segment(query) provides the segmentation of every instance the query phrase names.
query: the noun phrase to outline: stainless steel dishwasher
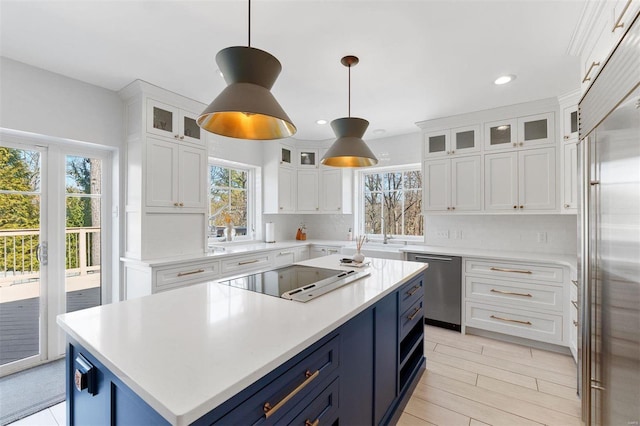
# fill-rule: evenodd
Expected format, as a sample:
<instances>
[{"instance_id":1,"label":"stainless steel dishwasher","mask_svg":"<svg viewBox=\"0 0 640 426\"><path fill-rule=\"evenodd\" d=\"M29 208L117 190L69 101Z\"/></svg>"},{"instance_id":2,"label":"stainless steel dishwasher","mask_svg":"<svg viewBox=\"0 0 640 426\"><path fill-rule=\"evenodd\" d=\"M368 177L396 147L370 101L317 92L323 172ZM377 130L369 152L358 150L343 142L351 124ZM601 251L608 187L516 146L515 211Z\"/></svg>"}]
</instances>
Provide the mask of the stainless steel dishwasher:
<instances>
[{"instance_id":1,"label":"stainless steel dishwasher","mask_svg":"<svg viewBox=\"0 0 640 426\"><path fill-rule=\"evenodd\" d=\"M422 253L407 253L407 260L430 264L425 273L425 285L424 301L425 323L436 326L461 331L461 257L447 256Z\"/></svg>"}]
</instances>

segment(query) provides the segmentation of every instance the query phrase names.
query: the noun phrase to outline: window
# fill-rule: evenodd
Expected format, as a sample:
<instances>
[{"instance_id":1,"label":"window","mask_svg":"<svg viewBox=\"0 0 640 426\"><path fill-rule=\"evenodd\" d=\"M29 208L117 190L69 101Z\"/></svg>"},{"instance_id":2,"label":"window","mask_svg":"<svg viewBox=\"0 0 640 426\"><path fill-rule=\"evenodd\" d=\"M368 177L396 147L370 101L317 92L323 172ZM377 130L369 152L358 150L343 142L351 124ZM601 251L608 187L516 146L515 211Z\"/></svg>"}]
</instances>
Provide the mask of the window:
<instances>
[{"instance_id":1,"label":"window","mask_svg":"<svg viewBox=\"0 0 640 426\"><path fill-rule=\"evenodd\" d=\"M383 237L383 225L386 235L397 237L406 237L423 236L422 197L422 178L420 169L416 167L402 169L395 169L391 171L363 172L361 176L361 192L363 196L360 212L360 227L366 234Z\"/></svg>"},{"instance_id":2,"label":"window","mask_svg":"<svg viewBox=\"0 0 640 426\"><path fill-rule=\"evenodd\" d=\"M249 168L242 168L234 165L233 167L225 164L209 164L209 228L210 236L223 240L227 240L227 225L232 225L232 239L251 239L254 226L254 216L250 207L253 203L252 192L253 171Z\"/></svg>"}]
</instances>

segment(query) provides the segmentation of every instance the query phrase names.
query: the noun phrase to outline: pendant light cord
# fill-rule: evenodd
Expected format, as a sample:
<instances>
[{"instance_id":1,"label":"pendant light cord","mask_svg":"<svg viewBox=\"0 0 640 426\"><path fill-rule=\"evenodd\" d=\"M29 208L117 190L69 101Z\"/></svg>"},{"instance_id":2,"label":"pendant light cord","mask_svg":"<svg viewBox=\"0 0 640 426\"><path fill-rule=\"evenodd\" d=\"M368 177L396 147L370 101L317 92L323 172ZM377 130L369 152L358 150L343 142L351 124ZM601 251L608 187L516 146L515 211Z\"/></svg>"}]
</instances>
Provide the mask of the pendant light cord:
<instances>
[{"instance_id":1,"label":"pendant light cord","mask_svg":"<svg viewBox=\"0 0 640 426\"><path fill-rule=\"evenodd\" d=\"M248 47L251 47L251 0L248 0Z\"/></svg>"},{"instance_id":2,"label":"pendant light cord","mask_svg":"<svg viewBox=\"0 0 640 426\"><path fill-rule=\"evenodd\" d=\"M350 117L350 107L351 93L350 95L351 89L351 80L350 76L351 64L349 64L348 69L348 117Z\"/></svg>"}]
</instances>

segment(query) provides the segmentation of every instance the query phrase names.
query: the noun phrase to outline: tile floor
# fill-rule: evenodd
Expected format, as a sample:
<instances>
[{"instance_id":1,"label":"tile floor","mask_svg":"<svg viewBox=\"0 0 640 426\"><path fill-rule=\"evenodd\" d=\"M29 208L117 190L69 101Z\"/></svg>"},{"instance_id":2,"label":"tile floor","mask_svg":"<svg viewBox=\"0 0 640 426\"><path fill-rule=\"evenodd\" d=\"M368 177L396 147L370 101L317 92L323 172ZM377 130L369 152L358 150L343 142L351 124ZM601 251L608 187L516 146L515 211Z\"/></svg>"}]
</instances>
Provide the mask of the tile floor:
<instances>
[{"instance_id":1,"label":"tile floor","mask_svg":"<svg viewBox=\"0 0 640 426\"><path fill-rule=\"evenodd\" d=\"M477 336L467 335L425 325L425 354L427 358L427 369L421 378L399 421L397 426L411 426L440 425L444 426L521 425L582 425L580 418L580 403L575 393L576 365L570 356L530 348ZM66 408L64 402L11 424L17 426L57 426L66 424Z\"/></svg>"}]
</instances>

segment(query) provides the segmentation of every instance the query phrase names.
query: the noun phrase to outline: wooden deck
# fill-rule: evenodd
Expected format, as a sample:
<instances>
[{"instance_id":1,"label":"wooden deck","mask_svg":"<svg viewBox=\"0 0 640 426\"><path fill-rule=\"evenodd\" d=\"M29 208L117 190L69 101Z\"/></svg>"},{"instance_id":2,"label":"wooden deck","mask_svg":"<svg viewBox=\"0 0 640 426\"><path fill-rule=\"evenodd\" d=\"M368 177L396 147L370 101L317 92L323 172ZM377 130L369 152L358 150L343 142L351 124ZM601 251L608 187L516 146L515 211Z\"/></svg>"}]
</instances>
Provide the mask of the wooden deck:
<instances>
[{"instance_id":1,"label":"wooden deck","mask_svg":"<svg viewBox=\"0 0 640 426\"><path fill-rule=\"evenodd\" d=\"M39 350L39 306L40 300L37 296L23 299L0 303L0 365L38 354ZM95 306L100 305L100 287L93 287L67 292L67 311L70 312Z\"/></svg>"}]
</instances>

